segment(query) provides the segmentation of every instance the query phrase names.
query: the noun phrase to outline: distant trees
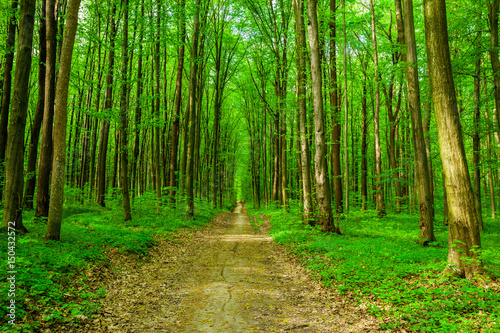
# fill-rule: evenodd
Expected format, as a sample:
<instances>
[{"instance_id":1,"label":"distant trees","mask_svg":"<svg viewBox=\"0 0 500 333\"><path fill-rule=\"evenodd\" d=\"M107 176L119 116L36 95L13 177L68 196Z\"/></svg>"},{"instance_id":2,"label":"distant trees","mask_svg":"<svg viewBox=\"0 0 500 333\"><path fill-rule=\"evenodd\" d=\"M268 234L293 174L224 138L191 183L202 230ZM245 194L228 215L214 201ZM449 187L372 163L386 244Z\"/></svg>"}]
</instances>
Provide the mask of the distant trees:
<instances>
[{"instance_id":1,"label":"distant trees","mask_svg":"<svg viewBox=\"0 0 500 333\"><path fill-rule=\"evenodd\" d=\"M21 210L35 208L35 215L43 222L52 211L50 239L56 239L63 203L123 205L125 219L132 218L133 207L146 193L153 194L159 216L175 207L183 207L189 217L195 216L198 199L210 200L212 206L220 208L238 196L252 197L256 207L275 205L287 210L300 203L305 223L320 225L325 232L339 233L352 210L377 210L379 214L417 212L422 243L434 242L434 220L449 223L451 239L466 243L461 249L474 260L471 250L480 245L479 236L483 212L495 213L498 200L500 141L498 108L498 30L499 0L470 4L456 0L457 10L444 22L442 0L425 0L425 17L414 12L411 0L319 1L232 1L205 0L162 3L150 0L126 0L100 4L83 0L71 71L65 51L69 12L75 2L42 1L38 6L45 18L31 24L39 42L31 44L30 59L23 45L27 46L27 23L13 13L19 9L23 16L37 4L25 0L9 4L1 22L0 39L8 43L0 52L1 91L0 142L0 162L5 161L3 192L4 219L20 218ZM463 276L476 269L454 261ZM425 45L428 63L418 60ZM67 73L70 79L65 98L63 82ZM426 29L427 39L414 32ZM470 182L469 171L474 175L474 187Z\"/></svg>"}]
</instances>

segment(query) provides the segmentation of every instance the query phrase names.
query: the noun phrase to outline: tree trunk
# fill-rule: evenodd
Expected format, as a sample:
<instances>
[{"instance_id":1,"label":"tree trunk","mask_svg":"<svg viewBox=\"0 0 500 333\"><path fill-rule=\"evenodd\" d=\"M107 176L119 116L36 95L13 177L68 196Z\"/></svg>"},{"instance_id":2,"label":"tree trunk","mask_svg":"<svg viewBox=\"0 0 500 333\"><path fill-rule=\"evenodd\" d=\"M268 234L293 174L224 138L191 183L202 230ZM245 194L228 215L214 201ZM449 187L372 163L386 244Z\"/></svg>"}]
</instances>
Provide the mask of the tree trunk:
<instances>
[{"instance_id":1,"label":"tree trunk","mask_svg":"<svg viewBox=\"0 0 500 333\"><path fill-rule=\"evenodd\" d=\"M374 118L375 160L375 166L376 198L376 206L379 216L386 216L383 187L382 168L382 154L380 140L379 118L380 108L380 79L378 69L378 54L375 23L374 0L370 0L371 22L371 34L373 45L374 55L374 63L375 71L374 75L375 85L375 99Z\"/></svg>"},{"instance_id":2,"label":"tree trunk","mask_svg":"<svg viewBox=\"0 0 500 333\"><path fill-rule=\"evenodd\" d=\"M481 193L481 179L480 156L480 138L479 134L480 128L480 100L481 96L480 91L480 80L481 58L479 55L475 62L474 89L474 111L473 126L474 130L473 135L473 164L474 186L474 190L475 206L476 206L479 229L483 230L482 212Z\"/></svg>"},{"instance_id":3,"label":"tree trunk","mask_svg":"<svg viewBox=\"0 0 500 333\"><path fill-rule=\"evenodd\" d=\"M190 217L194 217L194 159L195 137L194 129L196 122L195 116L196 114L196 97L197 75L198 66L197 62L198 58L198 42L200 26L200 0L196 0L195 5L195 14L193 24L192 49L191 52L191 65L189 85L189 98L188 102L189 106L189 143L187 152L186 169L186 214Z\"/></svg>"},{"instance_id":4,"label":"tree trunk","mask_svg":"<svg viewBox=\"0 0 500 333\"><path fill-rule=\"evenodd\" d=\"M362 102L362 124L361 161L361 190L362 204L361 208L363 211L368 209L368 192L367 177L368 173L367 152L368 117L367 116L367 63L362 63L363 75Z\"/></svg>"},{"instance_id":5,"label":"tree trunk","mask_svg":"<svg viewBox=\"0 0 500 333\"><path fill-rule=\"evenodd\" d=\"M42 0L42 5L40 22L39 43L39 58L38 81L38 100L32 128L31 132L27 165L27 177L24 195L23 203L27 210L31 210L34 208L33 203L33 199L35 191L36 181L36 167L38 151L38 146L40 131L42 125L43 119L45 95L46 54L46 2Z\"/></svg>"},{"instance_id":6,"label":"tree trunk","mask_svg":"<svg viewBox=\"0 0 500 333\"><path fill-rule=\"evenodd\" d=\"M12 78L12 73L14 58L16 31L17 23L15 13L16 13L19 1L12 0L10 16L8 20L8 27L5 60L3 83L0 117L0 168L5 161L6 149L8 138L9 108L11 96ZM0 170L0 200L2 199L4 179L4 171Z\"/></svg>"},{"instance_id":7,"label":"tree trunk","mask_svg":"<svg viewBox=\"0 0 500 333\"><path fill-rule=\"evenodd\" d=\"M481 270L481 264L476 256L481 245L477 215L463 141L452 72L448 40L445 0L424 0L424 9L426 45L428 64L439 144L448 199L450 217L449 228L448 266L445 270L446 274L450 273L462 277L470 278Z\"/></svg>"},{"instance_id":8,"label":"tree trunk","mask_svg":"<svg viewBox=\"0 0 500 333\"><path fill-rule=\"evenodd\" d=\"M101 122L99 141L99 152L97 174L96 199L96 203L105 208L106 177L106 170L107 150L109 137L110 121L105 116ZM116 31L116 24L114 19L116 12L116 5L113 4L110 17L110 46L108 62L108 73L106 77L106 88L103 112L109 112L112 107L113 97L113 82L115 53L114 49L115 45Z\"/></svg>"},{"instance_id":9,"label":"tree trunk","mask_svg":"<svg viewBox=\"0 0 500 333\"><path fill-rule=\"evenodd\" d=\"M331 200L331 192L328 172L328 168L325 157L326 149L322 93L321 61L319 51L318 19L317 18L317 0L310 0L308 3L308 16L309 20L308 29L311 58L311 70L313 93L315 140L315 155L314 159L315 165L316 190L317 194L318 210L316 221L322 228L323 232L335 232L340 233L340 228L336 226L332 215Z\"/></svg>"},{"instance_id":10,"label":"tree trunk","mask_svg":"<svg viewBox=\"0 0 500 333\"><path fill-rule=\"evenodd\" d=\"M490 47L489 52L491 65L493 73L494 92L495 108L496 112L497 128L500 128L500 70L499 47L499 32L498 32L500 0L488 0L488 13L490 36Z\"/></svg>"},{"instance_id":11,"label":"tree trunk","mask_svg":"<svg viewBox=\"0 0 500 333\"><path fill-rule=\"evenodd\" d=\"M337 71L336 38L336 0L330 0L330 9L332 16L330 23L330 60L330 105L333 113L332 116L332 145L331 149L332 158L333 180L335 200L335 205L336 219L338 220L343 211L343 189L342 180L341 157L340 146L341 148L341 124L340 120L341 114L341 109L339 103L339 89L337 81Z\"/></svg>"},{"instance_id":12,"label":"tree trunk","mask_svg":"<svg viewBox=\"0 0 500 333\"><path fill-rule=\"evenodd\" d=\"M293 4L296 23L296 48L297 56L296 60L297 68L297 86L298 114L299 121L298 121L300 141L300 169L302 181L302 187L304 211L304 221L310 225L314 225L313 215L314 213L312 197L312 187L310 173L309 145L307 135L307 119L306 96L306 88L307 80L306 69L307 49L305 32L304 13L304 4L302 0L293 0Z\"/></svg>"},{"instance_id":13,"label":"tree trunk","mask_svg":"<svg viewBox=\"0 0 500 333\"><path fill-rule=\"evenodd\" d=\"M170 198L170 202L175 203L175 198L178 174L178 151L179 135L180 133L179 128L180 116L182 101L182 85L184 61L185 45L186 33L185 10L185 0L180 0L179 8L180 12L180 21L179 25L180 35L180 44L178 54L178 60L176 81L174 114L173 118L171 143L170 166L169 182L170 192L169 190Z\"/></svg>"},{"instance_id":14,"label":"tree trunk","mask_svg":"<svg viewBox=\"0 0 500 333\"><path fill-rule=\"evenodd\" d=\"M127 71L128 59L128 15L129 0L123 0L124 12L123 40L122 51L122 88L120 104L120 163L120 181L122 190L122 194L124 214L124 221L129 221L132 219L131 212L129 190L128 165L128 156L127 152L128 148L127 136L128 118L127 120L128 106L128 84L127 86L128 75Z\"/></svg>"},{"instance_id":15,"label":"tree trunk","mask_svg":"<svg viewBox=\"0 0 500 333\"><path fill-rule=\"evenodd\" d=\"M413 0L404 0L405 20L405 32L407 59L407 69L406 73L408 93L408 104L412 128L416 178L416 182L419 210L419 219L420 237L425 244L436 240L434 235L431 193L427 155L421 116L417 55L413 15Z\"/></svg>"},{"instance_id":16,"label":"tree trunk","mask_svg":"<svg viewBox=\"0 0 500 333\"><path fill-rule=\"evenodd\" d=\"M50 176L52 168L53 138L53 124L55 93L56 71L57 35L57 20L54 14L55 8L56 0L47 0L46 5L46 52L47 57L46 62L45 91L45 99L43 121L41 144L38 170L36 209L35 216L38 218L48 217L49 207L49 192Z\"/></svg>"},{"instance_id":17,"label":"tree trunk","mask_svg":"<svg viewBox=\"0 0 500 333\"><path fill-rule=\"evenodd\" d=\"M73 49L78 22L78 13L80 4L80 0L70 0L66 16L66 20L64 36L62 44L55 103L54 130L53 135L54 139L53 172L51 186L51 201L45 238L47 240L60 240L60 230L61 226L64 196L66 151L67 108L67 104L69 81L71 70L71 64Z\"/></svg>"},{"instance_id":18,"label":"tree trunk","mask_svg":"<svg viewBox=\"0 0 500 333\"><path fill-rule=\"evenodd\" d=\"M22 214L22 199L24 183L23 171L24 157L24 140L27 110L28 106L29 78L31 66L31 57L33 37L34 20L34 16L36 1L32 0L22 0L20 3L20 18L17 51L16 67L14 77L13 95L10 113L9 126L9 134L7 142L6 151L4 200L4 208L2 224L2 229L6 230L10 227L14 227L16 231L23 234L28 232L23 223Z\"/></svg>"}]
</instances>

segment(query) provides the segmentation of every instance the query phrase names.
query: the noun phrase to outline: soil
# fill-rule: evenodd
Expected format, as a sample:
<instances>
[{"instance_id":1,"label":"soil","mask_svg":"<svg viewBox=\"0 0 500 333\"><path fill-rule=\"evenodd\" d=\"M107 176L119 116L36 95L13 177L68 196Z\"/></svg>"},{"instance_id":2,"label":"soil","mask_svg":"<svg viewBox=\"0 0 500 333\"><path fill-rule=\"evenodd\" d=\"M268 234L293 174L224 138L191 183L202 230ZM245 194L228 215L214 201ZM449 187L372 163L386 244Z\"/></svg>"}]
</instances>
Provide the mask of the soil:
<instances>
[{"instance_id":1,"label":"soil","mask_svg":"<svg viewBox=\"0 0 500 333\"><path fill-rule=\"evenodd\" d=\"M269 221L263 216L264 225L252 224L243 202L238 202L232 213L227 212L217 215L209 226L195 231L181 231L167 239L159 239L157 245L152 249L148 260L137 261L117 253L110 253L113 267L120 267L120 272L107 282L107 295L96 318L89 320L75 331L86 332L291 332L378 332L380 325L376 318L369 316L365 309L317 281L281 246L274 243L268 235Z\"/></svg>"}]
</instances>

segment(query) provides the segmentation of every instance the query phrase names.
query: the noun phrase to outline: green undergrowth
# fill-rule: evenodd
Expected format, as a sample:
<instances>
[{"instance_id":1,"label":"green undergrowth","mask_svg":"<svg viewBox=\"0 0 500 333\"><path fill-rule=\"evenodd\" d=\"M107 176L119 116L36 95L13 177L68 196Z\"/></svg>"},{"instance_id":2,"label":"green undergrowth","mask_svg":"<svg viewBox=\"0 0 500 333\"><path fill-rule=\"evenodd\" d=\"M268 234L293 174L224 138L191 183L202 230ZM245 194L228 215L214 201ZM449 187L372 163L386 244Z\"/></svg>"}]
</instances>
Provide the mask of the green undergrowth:
<instances>
[{"instance_id":1,"label":"green undergrowth","mask_svg":"<svg viewBox=\"0 0 500 333\"><path fill-rule=\"evenodd\" d=\"M0 298L1 302L0 315L2 319L0 330L12 332L20 331L29 332L52 327L62 323L74 323L91 318L98 309L99 299L107 292L96 284L95 276L85 274L90 270L107 266L106 251L115 247L119 252L133 256L140 260L147 259L148 249L155 245L155 237L168 237L173 232L181 228L190 228L206 225L216 212L205 200L196 202L195 219L187 219L184 214L184 205L180 204L176 209L165 205L157 214L155 195L146 194L133 200L132 221L124 222L120 198L107 201L108 207L76 204L75 201L67 200L69 204L64 207L61 235L61 241L44 241L46 225L44 222L35 222L33 212L26 212L23 216L24 223L28 230L29 234L16 236L15 273L16 326L7 323L7 305L10 300L8 292L9 285L6 274L2 274ZM0 249L0 254L3 259L0 266L3 272L9 271L7 260L7 238L3 233L3 245Z\"/></svg>"},{"instance_id":2,"label":"green undergrowth","mask_svg":"<svg viewBox=\"0 0 500 333\"><path fill-rule=\"evenodd\" d=\"M500 222L486 219L485 230L482 234L482 261L494 280L486 284L467 280L446 278L440 275L447 263L447 227L436 222L436 242L424 248L418 240L418 216L405 214L391 215L379 219L375 211L353 212L341 221L343 235L325 234L316 228L302 224L299 208L292 208L291 212L275 211L261 211L270 217L272 226L270 233L277 242L286 246L297 255L305 266L309 267L324 284L350 295L359 302L364 304L373 315L381 318L381 329L403 329L416 332L500 332L500 289L497 280L500 275Z\"/></svg>"}]
</instances>

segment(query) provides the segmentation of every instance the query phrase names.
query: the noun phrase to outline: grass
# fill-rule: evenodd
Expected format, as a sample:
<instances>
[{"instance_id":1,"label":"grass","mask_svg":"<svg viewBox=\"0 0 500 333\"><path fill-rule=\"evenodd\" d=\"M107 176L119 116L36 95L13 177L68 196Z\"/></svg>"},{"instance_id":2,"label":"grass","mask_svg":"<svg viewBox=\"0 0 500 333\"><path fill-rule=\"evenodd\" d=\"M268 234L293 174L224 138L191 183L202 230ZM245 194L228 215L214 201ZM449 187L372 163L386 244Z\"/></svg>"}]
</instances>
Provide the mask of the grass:
<instances>
[{"instance_id":1,"label":"grass","mask_svg":"<svg viewBox=\"0 0 500 333\"><path fill-rule=\"evenodd\" d=\"M381 329L403 329L416 332L500 332L500 291L497 283L489 286L474 281L445 278L438 274L445 268L447 256L447 227L436 222L436 232L437 242L429 247L422 247L418 241L418 216L405 214L391 215L379 219L375 211L353 212L342 221L341 228L344 232L343 236L323 234L316 228L304 225L300 219L301 214L298 207L292 208L291 212L275 211L262 212L271 218L271 234L277 242L282 244L298 255L303 264L311 269L324 284L350 295L359 302L364 304L373 315L383 318ZM484 266L496 280L500 275L500 243L500 224L496 221L485 219L485 230L482 234L482 257Z\"/></svg>"},{"instance_id":2,"label":"grass","mask_svg":"<svg viewBox=\"0 0 500 333\"><path fill-rule=\"evenodd\" d=\"M7 310L5 305L0 308L1 325L0 330L12 332L19 331L29 332L63 322L77 324L80 319L90 318L98 310L99 300L107 292L102 288L89 288L90 280L85 273L89 268L107 265L106 251L113 247L122 252L143 258L147 257L148 251L155 243L155 236L164 237L181 228L190 228L206 225L216 212L205 202L196 202L196 219L186 219L184 215L184 205L179 205L177 209L166 206L162 207L162 211L159 215L156 210L155 194L147 194L135 199L133 203L132 221L124 222L119 198L107 201L109 209L91 205L76 205L73 200L67 200L68 205L64 207L61 237L61 241L43 241L46 225L41 222L35 223L32 212L24 213L23 218L29 234L16 236L16 326L8 325ZM7 292L9 284L4 274L0 283L0 300L2 304L7 305L10 300ZM3 258L7 258L7 246L1 246L0 254ZM7 261L3 260L0 265L3 272L8 271ZM6 244L7 238L2 242Z\"/></svg>"}]
</instances>

